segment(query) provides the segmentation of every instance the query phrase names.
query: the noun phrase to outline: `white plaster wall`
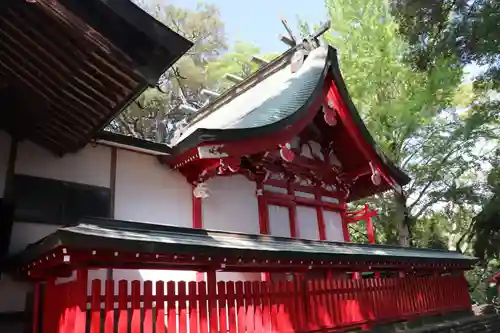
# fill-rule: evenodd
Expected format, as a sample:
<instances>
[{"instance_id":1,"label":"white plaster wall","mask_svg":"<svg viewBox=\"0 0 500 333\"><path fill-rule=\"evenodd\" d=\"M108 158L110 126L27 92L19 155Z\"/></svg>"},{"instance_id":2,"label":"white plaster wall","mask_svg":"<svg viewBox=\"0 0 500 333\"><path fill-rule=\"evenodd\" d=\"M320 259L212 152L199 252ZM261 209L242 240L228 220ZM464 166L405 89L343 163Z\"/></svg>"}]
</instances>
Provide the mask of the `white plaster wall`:
<instances>
[{"instance_id":1,"label":"white plaster wall","mask_svg":"<svg viewBox=\"0 0 500 333\"><path fill-rule=\"evenodd\" d=\"M317 216L317 212L316 208L312 207L304 206L296 206L296 220L299 238L306 239L315 240L319 240L319 234Z\"/></svg>"},{"instance_id":2,"label":"white plaster wall","mask_svg":"<svg viewBox=\"0 0 500 333\"><path fill-rule=\"evenodd\" d=\"M217 272L216 275L218 281L261 281L262 277L261 273L257 272Z\"/></svg>"},{"instance_id":3,"label":"white plaster wall","mask_svg":"<svg viewBox=\"0 0 500 333\"><path fill-rule=\"evenodd\" d=\"M26 299L28 292L33 289L33 285L27 282L14 281L7 275L2 273L2 278L0 281L0 313L5 312L9 312L24 311L26 304ZM0 332L4 332L3 330Z\"/></svg>"},{"instance_id":4,"label":"white plaster wall","mask_svg":"<svg viewBox=\"0 0 500 333\"><path fill-rule=\"evenodd\" d=\"M16 173L20 174L72 182L97 186L109 187L110 181L110 173L111 153L110 148L100 145L96 146L88 145L76 153L58 157L47 150L35 144L28 141L22 141L18 147L18 153L16 163Z\"/></svg>"},{"instance_id":5,"label":"white plaster wall","mask_svg":"<svg viewBox=\"0 0 500 333\"><path fill-rule=\"evenodd\" d=\"M10 144L11 140L9 135L4 131L0 131L0 198L3 197L4 187L5 187L5 183L6 177L5 179L7 169L10 150Z\"/></svg>"},{"instance_id":6,"label":"white plaster wall","mask_svg":"<svg viewBox=\"0 0 500 333\"><path fill-rule=\"evenodd\" d=\"M323 214L325 225L325 229L326 239L329 241L336 241L343 242L344 240L342 224L342 218L340 213L331 211L323 210Z\"/></svg>"},{"instance_id":7,"label":"white plaster wall","mask_svg":"<svg viewBox=\"0 0 500 333\"><path fill-rule=\"evenodd\" d=\"M289 209L286 207L275 205L268 205L268 209L269 229L270 235L274 236L285 237L291 237L290 224L290 218Z\"/></svg>"},{"instance_id":8,"label":"white plaster wall","mask_svg":"<svg viewBox=\"0 0 500 333\"><path fill-rule=\"evenodd\" d=\"M27 293L32 290L33 286L27 282L21 282L12 280L8 275L2 274L0 282L0 313L5 312L24 311L26 302ZM15 254L25 249L28 245L37 241L47 236L59 228L59 226L55 225L38 224L32 223L18 222L16 221L13 226L9 250L9 254Z\"/></svg>"},{"instance_id":9,"label":"white plaster wall","mask_svg":"<svg viewBox=\"0 0 500 333\"><path fill-rule=\"evenodd\" d=\"M181 174L160 164L156 157L125 150L118 150L117 157L115 208L114 219L128 220L186 227L192 227L192 188Z\"/></svg>"},{"instance_id":10,"label":"white plaster wall","mask_svg":"<svg viewBox=\"0 0 500 333\"><path fill-rule=\"evenodd\" d=\"M56 231L56 230L62 226L48 224L44 224L21 222L16 221L13 226L9 248L9 253L14 254L23 251L28 245L36 242Z\"/></svg>"},{"instance_id":11,"label":"white plaster wall","mask_svg":"<svg viewBox=\"0 0 500 333\"><path fill-rule=\"evenodd\" d=\"M258 207L255 183L250 181L242 175L233 175L235 176L217 177L208 181L207 185L210 192L210 196L202 201L202 213L203 227L206 229L211 229L254 234L260 234Z\"/></svg>"}]
</instances>

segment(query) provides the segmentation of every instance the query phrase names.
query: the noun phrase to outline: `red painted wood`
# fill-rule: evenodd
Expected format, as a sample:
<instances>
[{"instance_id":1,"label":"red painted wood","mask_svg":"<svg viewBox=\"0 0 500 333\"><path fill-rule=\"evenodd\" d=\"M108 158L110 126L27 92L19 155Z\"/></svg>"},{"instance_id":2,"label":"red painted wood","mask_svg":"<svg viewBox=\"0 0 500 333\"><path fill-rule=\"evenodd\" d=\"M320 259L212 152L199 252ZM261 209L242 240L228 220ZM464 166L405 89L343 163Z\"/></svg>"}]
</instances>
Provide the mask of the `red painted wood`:
<instances>
[{"instance_id":1,"label":"red painted wood","mask_svg":"<svg viewBox=\"0 0 500 333\"><path fill-rule=\"evenodd\" d=\"M131 304L132 308L131 333L141 333L142 320L141 319L141 285L139 280L135 280L131 282L131 291L132 299Z\"/></svg>"},{"instance_id":2,"label":"red painted wood","mask_svg":"<svg viewBox=\"0 0 500 333\"><path fill-rule=\"evenodd\" d=\"M143 327L143 333L153 333L153 286L152 281L144 281L143 307L144 311Z\"/></svg>"},{"instance_id":3,"label":"red painted wood","mask_svg":"<svg viewBox=\"0 0 500 333\"><path fill-rule=\"evenodd\" d=\"M207 272L207 287L208 297L209 323L210 331L212 332L217 331L218 327L218 321L217 298L217 286L216 271Z\"/></svg>"},{"instance_id":4,"label":"red painted wood","mask_svg":"<svg viewBox=\"0 0 500 333\"><path fill-rule=\"evenodd\" d=\"M90 333L100 333L101 327L101 288L101 280L93 280L91 284L91 291L92 299L90 313Z\"/></svg>"},{"instance_id":5,"label":"red painted wood","mask_svg":"<svg viewBox=\"0 0 500 333\"><path fill-rule=\"evenodd\" d=\"M237 312L235 292L235 287L234 282L230 281L226 284L227 296L228 318L228 332L231 333L237 333L237 322L236 324Z\"/></svg>"},{"instance_id":6,"label":"red painted wood","mask_svg":"<svg viewBox=\"0 0 500 333\"><path fill-rule=\"evenodd\" d=\"M40 303L41 284L40 282L36 282L34 287L33 304L33 314L32 319L33 323L32 328L32 333L39 333L40 329L42 329L38 326L39 324L40 314L39 310L40 306L39 301Z\"/></svg>"},{"instance_id":7,"label":"red painted wood","mask_svg":"<svg viewBox=\"0 0 500 333\"><path fill-rule=\"evenodd\" d=\"M166 329L165 322L165 283L162 281L157 281L155 287L155 291L156 293L154 297L155 303L156 313L154 321L155 321L155 325L156 329L155 333L165 333Z\"/></svg>"},{"instance_id":8,"label":"red painted wood","mask_svg":"<svg viewBox=\"0 0 500 333\"><path fill-rule=\"evenodd\" d=\"M128 289L128 282L125 280L120 280L118 283L118 333L128 332L128 313L127 309L128 305L127 303Z\"/></svg>"},{"instance_id":9,"label":"red painted wood","mask_svg":"<svg viewBox=\"0 0 500 333\"><path fill-rule=\"evenodd\" d=\"M167 281L167 290L166 294L167 298L167 332L172 333L179 333L177 322L177 314L175 301L176 299L175 294L176 296L176 286L174 281Z\"/></svg>"},{"instance_id":10,"label":"red painted wood","mask_svg":"<svg viewBox=\"0 0 500 333\"><path fill-rule=\"evenodd\" d=\"M244 295L245 305L246 323L246 327L247 333L254 333L255 325L255 312L252 295L252 286L251 282L247 281L243 283Z\"/></svg>"},{"instance_id":11,"label":"red painted wood","mask_svg":"<svg viewBox=\"0 0 500 333\"><path fill-rule=\"evenodd\" d=\"M263 282L261 285L261 291L262 299L261 297L262 307L262 319L263 331L266 332L270 332L272 331L271 310L270 287L270 281L268 282Z\"/></svg>"},{"instance_id":12,"label":"red painted wood","mask_svg":"<svg viewBox=\"0 0 500 333\"><path fill-rule=\"evenodd\" d=\"M187 299L186 288L186 282L184 281L179 281L177 284L177 296L179 319L179 333L187 333L187 329L188 325L187 320L187 314L186 303Z\"/></svg>"},{"instance_id":13,"label":"red painted wood","mask_svg":"<svg viewBox=\"0 0 500 333\"><path fill-rule=\"evenodd\" d=\"M115 321L114 298L114 280L107 280L105 283L105 312L104 333L114 333Z\"/></svg>"},{"instance_id":14,"label":"red painted wood","mask_svg":"<svg viewBox=\"0 0 500 333\"><path fill-rule=\"evenodd\" d=\"M76 280L74 285L75 291L73 295L75 303L75 324L73 333L86 333L87 297L88 269L83 268L78 268L76 274Z\"/></svg>"},{"instance_id":15,"label":"red painted wood","mask_svg":"<svg viewBox=\"0 0 500 333\"><path fill-rule=\"evenodd\" d=\"M197 292L197 288L198 284L194 281L188 282L188 299L189 305L188 309L189 319L189 333L198 333L199 329L198 322L199 313L198 315L198 304L199 300Z\"/></svg>"},{"instance_id":16,"label":"red painted wood","mask_svg":"<svg viewBox=\"0 0 500 333\"><path fill-rule=\"evenodd\" d=\"M192 227L195 228L203 228L202 209L202 199L200 198L195 197L193 193L192 194L192 220L193 224ZM195 187L196 186L193 186L193 191Z\"/></svg>"},{"instance_id":17,"label":"red painted wood","mask_svg":"<svg viewBox=\"0 0 500 333\"><path fill-rule=\"evenodd\" d=\"M219 328L220 332L227 332L228 330L227 297L226 282L220 280L217 284L217 292L219 296L218 298L219 320Z\"/></svg>"},{"instance_id":18,"label":"red painted wood","mask_svg":"<svg viewBox=\"0 0 500 333\"><path fill-rule=\"evenodd\" d=\"M44 311L42 327L42 333L51 333L56 331L54 324L54 318L56 314L55 311L56 303L51 298L55 295L54 280L53 278L46 281L45 288L44 305L43 307Z\"/></svg>"},{"instance_id":19,"label":"red painted wood","mask_svg":"<svg viewBox=\"0 0 500 333\"><path fill-rule=\"evenodd\" d=\"M332 273L326 278L318 278L307 281L298 274L296 281L254 282L221 282L208 287L206 282L168 282L165 293L163 281L156 282L156 292L154 296L152 282L132 281L130 295L127 289L127 281L120 281L118 291L118 323L114 323L114 281L110 280L105 282L105 294L101 295L101 281L95 279L91 286L89 327L79 332L74 329L75 305L79 304L78 297L87 293L81 293L83 284L78 281L48 286L48 297L53 300L53 307L44 312L43 332L76 333L100 333L103 323L104 333L113 333L115 325L117 333L152 333L155 325L157 333L166 333L164 305L167 301L167 324L169 333L209 333L209 323L220 332L237 333L259 333L270 332L283 333L321 331L333 331L350 328L367 329L378 323L409 319L424 315L446 313L470 308L466 281L462 275L419 277L413 274L402 278L376 278L362 279L334 278ZM101 319L101 309L103 302L105 316ZM129 322L127 313L131 313L132 317Z\"/></svg>"},{"instance_id":20,"label":"red painted wood","mask_svg":"<svg viewBox=\"0 0 500 333\"><path fill-rule=\"evenodd\" d=\"M246 321L245 304L243 286L243 282L239 281L235 283L235 288L236 294L235 296L236 300L237 318L237 322L238 332L245 332L246 328Z\"/></svg>"},{"instance_id":21,"label":"red painted wood","mask_svg":"<svg viewBox=\"0 0 500 333\"><path fill-rule=\"evenodd\" d=\"M199 304L199 321L200 333L205 333L209 331L208 320L209 316L208 312L207 303L206 301L208 296L207 295L207 289L206 282L200 282L198 284Z\"/></svg>"}]
</instances>

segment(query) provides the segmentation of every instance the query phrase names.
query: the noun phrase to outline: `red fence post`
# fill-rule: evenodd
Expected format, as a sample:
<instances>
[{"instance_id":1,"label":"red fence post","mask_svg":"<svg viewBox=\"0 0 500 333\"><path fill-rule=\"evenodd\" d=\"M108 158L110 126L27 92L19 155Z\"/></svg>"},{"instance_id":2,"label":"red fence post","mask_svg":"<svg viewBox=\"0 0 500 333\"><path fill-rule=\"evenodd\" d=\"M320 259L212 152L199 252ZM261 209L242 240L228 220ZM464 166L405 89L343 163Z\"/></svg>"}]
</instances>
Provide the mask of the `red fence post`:
<instances>
[{"instance_id":1,"label":"red fence post","mask_svg":"<svg viewBox=\"0 0 500 333\"><path fill-rule=\"evenodd\" d=\"M153 288L152 281L145 281L144 284L144 299L143 297L144 304L143 308L144 310L143 329L143 333L153 333Z\"/></svg>"},{"instance_id":2,"label":"red fence post","mask_svg":"<svg viewBox=\"0 0 500 333\"><path fill-rule=\"evenodd\" d=\"M105 285L105 316L104 329L104 333L114 333L115 322L114 295L114 280L106 280Z\"/></svg>"},{"instance_id":3,"label":"red fence post","mask_svg":"<svg viewBox=\"0 0 500 333\"><path fill-rule=\"evenodd\" d=\"M156 333L165 333L165 309L164 307L165 297L164 281L157 281L156 283L155 290L156 294L155 295L155 302L156 312L155 321Z\"/></svg>"},{"instance_id":4,"label":"red fence post","mask_svg":"<svg viewBox=\"0 0 500 333\"><path fill-rule=\"evenodd\" d=\"M128 333L128 308L127 310L128 304L128 282L125 280L120 280L118 283L118 333Z\"/></svg>"}]
</instances>

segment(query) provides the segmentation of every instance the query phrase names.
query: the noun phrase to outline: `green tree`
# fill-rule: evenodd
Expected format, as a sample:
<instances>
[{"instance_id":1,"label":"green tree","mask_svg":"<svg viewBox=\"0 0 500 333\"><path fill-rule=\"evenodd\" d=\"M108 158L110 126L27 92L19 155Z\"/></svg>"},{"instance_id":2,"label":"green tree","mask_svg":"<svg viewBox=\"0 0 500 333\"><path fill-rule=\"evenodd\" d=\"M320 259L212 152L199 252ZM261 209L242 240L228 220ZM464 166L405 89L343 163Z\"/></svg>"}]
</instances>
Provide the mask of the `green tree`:
<instances>
[{"instance_id":1,"label":"green tree","mask_svg":"<svg viewBox=\"0 0 500 333\"><path fill-rule=\"evenodd\" d=\"M410 174L413 180L406 188L403 194L391 193L381 195L372 199L381 210L375 224L380 228L379 240L408 246L416 235L410 234L413 228L417 234L420 222L433 218L434 208L453 201L455 205L474 204L469 196L458 195L467 190L474 190L463 179L467 178L469 170L479 168L481 161L475 150L478 138L484 133L482 123L474 120L461 108L456 107L456 102L466 89L461 83L463 66L459 59L452 54L442 53L436 56L432 65L426 71L416 71L406 60L405 56L411 52L411 46L400 36L398 24L392 15L389 4L384 0L369 0L355 4L348 0L327 0L326 4L333 27L326 40L338 49L341 68L353 100L371 132L394 162ZM470 99L461 102L469 103Z\"/></svg>"},{"instance_id":2,"label":"green tree","mask_svg":"<svg viewBox=\"0 0 500 333\"><path fill-rule=\"evenodd\" d=\"M429 1L423 0L392 0L392 9L400 24L400 31L411 46L408 58L416 69L424 71L430 67L439 53L454 54L459 58L462 65L469 65L474 75L470 78L474 99L469 106L468 113L471 120L484 126L484 137L488 139L488 145L494 148L498 146L500 114L498 94L500 89L500 41L497 36L500 26L500 2L493 0L456 1L448 0ZM493 156L490 162L493 166L486 188L483 192L484 211L475 218L471 229L472 233L462 239L475 240L476 254L482 258L494 257L498 258L500 250L496 240L500 239L500 226L497 222L500 210L498 202L498 185L494 184L499 157ZM492 192L494 197L489 202L485 200Z\"/></svg>"},{"instance_id":3,"label":"green tree","mask_svg":"<svg viewBox=\"0 0 500 333\"><path fill-rule=\"evenodd\" d=\"M210 100L200 92L205 89L221 92L233 83L223 79L226 73L232 73L243 77L256 70L258 66L251 62L251 56L260 54L260 48L244 43L237 43L232 50L228 50L223 24L220 19L219 9L215 6L200 3L195 10L189 10L176 7L172 5L156 5L140 3L142 7L172 29L192 41L195 45L172 68L162 75L156 87L148 89L110 124L108 129L116 132L153 141L167 143L171 140L176 129L186 123L196 115L196 111L181 107L181 105L188 105L197 110Z\"/></svg>"}]
</instances>

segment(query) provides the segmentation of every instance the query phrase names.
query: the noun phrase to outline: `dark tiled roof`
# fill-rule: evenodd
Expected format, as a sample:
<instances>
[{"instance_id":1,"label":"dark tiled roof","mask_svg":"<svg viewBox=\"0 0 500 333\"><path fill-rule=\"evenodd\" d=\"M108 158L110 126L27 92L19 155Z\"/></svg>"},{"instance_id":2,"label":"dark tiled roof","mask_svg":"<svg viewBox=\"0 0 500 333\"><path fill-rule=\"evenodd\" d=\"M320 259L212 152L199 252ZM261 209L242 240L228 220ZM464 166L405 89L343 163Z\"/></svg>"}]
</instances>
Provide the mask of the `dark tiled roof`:
<instances>
[{"instance_id":1,"label":"dark tiled roof","mask_svg":"<svg viewBox=\"0 0 500 333\"><path fill-rule=\"evenodd\" d=\"M29 246L22 255L24 261L32 260L58 246L67 246L72 248L93 249L106 249L116 251L125 251L144 253L178 253L232 256L251 256L263 258L288 258L310 260L339 260L413 261L473 263L477 259L455 252L429 249L407 248L379 245L368 245L338 242L312 241L262 235L253 235L210 230L196 229L114 220L88 219L77 225L64 227L38 242Z\"/></svg>"}]
</instances>

